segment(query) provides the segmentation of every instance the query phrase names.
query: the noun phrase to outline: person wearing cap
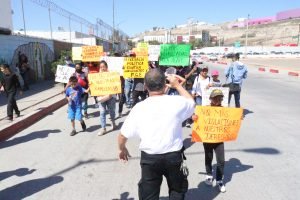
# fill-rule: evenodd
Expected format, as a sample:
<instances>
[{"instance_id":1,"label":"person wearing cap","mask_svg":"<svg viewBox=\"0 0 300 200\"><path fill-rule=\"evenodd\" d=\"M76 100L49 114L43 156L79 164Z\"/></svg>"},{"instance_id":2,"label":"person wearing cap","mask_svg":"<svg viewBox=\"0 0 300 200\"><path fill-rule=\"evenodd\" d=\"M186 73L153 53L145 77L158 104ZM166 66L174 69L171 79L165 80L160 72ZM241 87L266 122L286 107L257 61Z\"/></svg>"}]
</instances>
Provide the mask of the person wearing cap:
<instances>
[{"instance_id":1,"label":"person wearing cap","mask_svg":"<svg viewBox=\"0 0 300 200\"><path fill-rule=\"evenodd\" d=\"M225 69L226 83L235 85L237 89L233 90L230 89L229 94L228 104L230 104L231 99L232 95L234 95L235 103L235 107L238 108L240 107L240 97L243 80L247 78L247 72L248 72L247 68L243 63L239 61L240 55L239 57L239 53L237 53L232 57L232 61L233 61L229 67Z\"/></svg>"},{"instance_id":2,"label":"person wearing cap","mask_svg":"<svg viewBox=\"0 0 300 200\"><path fill-rule=\"evenodd\" d=\"M210 81L210 77L206 74L208 74L208 67L206 66L204 66L201 71L199 75L195 78L192 89L192 94L194 97L197 105L202 105L202 93L203 95L205 88L206 90L209 85Z\"/></svg>"},{"instance_id":3,"label":"person wearing cap","mask_svg":"<svg viewBox=\"0 0 300 200\"><path fill-rule=\"evenodd\" d=\"M209 87L221 87L222 85L222 84L218 77L219 77L219 71L217 70L213 70L211 74L212 78L212 80L210 82Z\"/></svg>"},{"instance_id":4,"label":"person wearing cap","mask_svg":"<svg viewBox=\"0 0 300 200\"><path fill-rule=\"evenodd\" d=\"M226 190L225 186L223 182L224 171L225 161L224 142L214 143L207 143L203 142L203 145L205 154L205 158L206 178L205 183L210 186L214 185L213 184L212 164L213 158L213 151L215 151L217 163L216 172L216 182L220 191L222 192L226 192ZM221 107L221 104L223 100L224 95L220 89L215 89L211 92L210 96L211 106ZM196 121L198 117L197 115L193 115L193 120Z\"/></svg>"},{"instance_id":5,"label":"person wearing cap","mask_svg":"<svg viewBox=\"0 0 300 200\"><path fill-rule=\"evenodd\" d=\"M141 170L141 179L138 185L139 189L139 199L159 199L160 188L164 176L168 182L169 192L169 199L184 199L188 188L187 174L183 164L184 162L182 132L181 124L187 117L191 116L194 110L195 103L193 98L183 87L178 81L182 78L177 75L173 74L165 76L162 70L155 68L147 72L145 76L145 86L149 93L149 98L133 107L129 115L122 126L121 131L118 137L119 151L119 160L127 162L130 156L126 146L127 139L133 137L140 137L140 142L141 158L140 162ZM167 87L175 88L179 94L174 96L164 95ZM170 82L166 85L166 79Z\"/></svg>"}]
</instances>

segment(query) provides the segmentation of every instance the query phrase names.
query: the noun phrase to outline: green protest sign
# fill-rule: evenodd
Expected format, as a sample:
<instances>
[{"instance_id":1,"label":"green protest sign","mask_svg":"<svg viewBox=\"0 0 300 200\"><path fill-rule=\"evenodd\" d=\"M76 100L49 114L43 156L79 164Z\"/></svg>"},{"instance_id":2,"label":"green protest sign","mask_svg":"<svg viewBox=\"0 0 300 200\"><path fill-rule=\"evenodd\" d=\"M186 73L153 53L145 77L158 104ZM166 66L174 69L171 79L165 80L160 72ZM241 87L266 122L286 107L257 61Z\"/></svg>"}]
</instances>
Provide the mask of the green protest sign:
<instances>
[{"instance_id":1,"label":"green protest sign","mask_svg":"<svg viewBox=\"0 0 300 200\"><path fill-rule=\"evenodd\" d=\"M159 65L166 66L188 66L189 64L190 49L191 47L190 45L182 44L163 44L161 45L160 46L160 52Z\"/></svg>"}]
</instances>

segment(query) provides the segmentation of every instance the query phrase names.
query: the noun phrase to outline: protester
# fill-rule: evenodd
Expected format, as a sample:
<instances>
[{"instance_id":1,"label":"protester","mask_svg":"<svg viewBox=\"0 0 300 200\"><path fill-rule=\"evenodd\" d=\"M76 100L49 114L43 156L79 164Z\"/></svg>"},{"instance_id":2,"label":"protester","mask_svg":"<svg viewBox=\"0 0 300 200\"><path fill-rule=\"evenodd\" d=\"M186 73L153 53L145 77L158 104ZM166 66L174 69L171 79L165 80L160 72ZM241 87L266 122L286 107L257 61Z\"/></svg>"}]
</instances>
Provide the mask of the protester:
<instances>
[{"instance_id":1,"label":"protester","mask_svg":"<svg viewBox=\"0 0 300 200\"><path fill-rule=\"evenodd\" d=\"M222 85L221 81L219 79L219 71L217 70L213 70L211 74L212 78L212 80L210 80L209 87L221 87Z\"/></svg>"},{"instance_id":2,"label":"protester","mask_svg":"<svg viewBox=\"0 0 300 200\"><path fill-rule=\"evenodd\" d=\"M126 107L129 108L132 106L132 97L131 99L133 88L133 79L131 78L126 78L125 81L124 91L126 99Z\"/></svg>"},{"instance_id":3,"label":"protester","mask_svg":"<svg viewBox=\"0 0 300 200\"><path fill-rule=\"evenodd\" d=\"M159 199L160 188L162 181L164 175L168 183L170 199L183 199L188 188L187 174L181 167L183 163L183 151L182 130L181 123L193 113L195 104L193 97L179 84L179 75L168 75L167 79L170 83L166 85L166 78L164 74L160 69L156 68L147 72L145 78L145 86L149 93L149 98L135 106L131 111L124 123L121 129L121 133L118 137L119 149L119 159L126 162L130 156L126 146L127 139L136 136L140 138L141 162L142 175L139 184L139 199ZM173 96L165 95L166 87L176 88L181 96Z\"/></svg>"},{"instance_id":4,"label":"protester","mask_svg":"<svg viewBox=\"0 0 300 200\"><path fill-rule=\"evenodd\" d=\"M134 78L133 80L133 84L132 101L133 101L132 106L133 107L140 101L142 101L146 99L147 95L147 94L144 87L144 78Z\"/></svg>"},{"instance_id":5,"label":"protester","mask_svg":"<svg viewBox=\"0 0 300 200\"><path fill-rule=\"evenodd\" d=\"M68 117L71 121L72 127L73 128L70 134L72 136L74 136L76 134L75 125L75 119L81 122L82 129L84 131L86 130L86 126L84 121L82 118L82 105L81 98L83 93L88 93L89 89L85 90L79 83L78 85L78 80L76 76L71 76L69 79L69 85L66 91L66 95L68 102Z\"/></svg>"},{"instance_id":6,"label":"protester","mask_svg":"<svg viewBox=\"0 0 300 200\"><path fill-rule=\"evenodd\" d=\"M203 142L203 144L205 155L206 180L205 181L206 184L212 186L213 182L212 168L213 152L214 151L215 151L217 163L216 172L216 182L220 191L225 193L226 189L225 186L223 182L224 171L225 161L224 144L223 142L215 143L207 143ZM221 90L217 89L215 89L210 93L211 106L220 107L224 96ZM193 120L197 120L198 116L196 115L195 115Z\"/></svg>"},{"instance_id":7,"label":"protester","mask_svg":"<svg viewBox=\"0 0 300 200\"><path fill-rule=\"evenodd\" d=\"M118 112L118 118L121 118L122 117L123 107L123 106L126 101L126 99L124 89L125 80L123 76L120 76L121 86L121 92L122 93L118 94L119 101Z\"/></svg>"},{"instance_id":8,"label":"protester","mask_svg":"<svg viewBox=\"0 0 300 200\"><path fill-rule=\"evenodd\" d=\"M88 77L86 73L84 72L82 67L80 63L76 63L75 68L76 72L72 75L77 77L78 83L81 87L87 90L89 88ZM84 116L87 120L88 116L87 110L88 108L88 100L89 94L87 93L82 93L81 97L82 101L82 108L84 112Z\"/></svg>"},{"instance_id":9,"label":"protester","mask_svg":"<svg viewBox=\"0 0 300 200\"><path fill-rule=\"evenodd\" d=\"M20 89L20 94L22 94L22 92L20 84L17 76L10 70L9 65L5 64L1 64L0 67L1 71L3 74L2 78L0 80L0 88L2 88L5 92L8 99L7 108L7 119L11 121L13 120L13 111L15 111L16 117L19 117L20 116L20 112L17 105L15 97L18 89Z\"/></svg>"},{"instance_id":10,"label":"protester","mask_svg":"<svg viewBox=\"0 0 300 200\"><path fill-rule=\"evenodd\" d=\"M226 83L229 84L229 95L228 104L230 104L231 98L233 94L234 96L235 102L235 106L236 108L240 108L240 97L243 80L247 78L247 68L243 63L239 61L240 55L239 57L239 53L237 53L232 57L232 61L233 61L229 67L225 69L225 73L226 79L227 77Z\"/></svg>"},{"instance_id":11,"label":"protester","mask_svg":"<svg viewBox=\"0 0 300 200\"><path fill-rule=\"evenodd\" d=\"M196 77L194 82L193 85L192 90L192 94L195 98L195 99L197 105L202 105L202 95L209 84L210 80L210 77L206 74L208 74L208 67L206 66L204 66L201 71L199 75L199 76Z\"/></svg>"},{"instance_id":12,"label":"protester","mask_svg":"<svg viewBox=\"0 0 300 200\"><path fill-rule=\"evenodd\" d=\"M101 129L99 133L98 132L98 136L101 136L107 133L106 124L106 112L107 112L106 108L107 108L111 118L112 131L116 129L115 118L115 109L116 99L116 95L109 94L109 95L102 96L98 97L100 113L100 117ZM100 60L100 69L99 73L106 72L108 72L108 66L106 62L107 61L102 60L101 62Z\"/></svg>"}]
</instances>

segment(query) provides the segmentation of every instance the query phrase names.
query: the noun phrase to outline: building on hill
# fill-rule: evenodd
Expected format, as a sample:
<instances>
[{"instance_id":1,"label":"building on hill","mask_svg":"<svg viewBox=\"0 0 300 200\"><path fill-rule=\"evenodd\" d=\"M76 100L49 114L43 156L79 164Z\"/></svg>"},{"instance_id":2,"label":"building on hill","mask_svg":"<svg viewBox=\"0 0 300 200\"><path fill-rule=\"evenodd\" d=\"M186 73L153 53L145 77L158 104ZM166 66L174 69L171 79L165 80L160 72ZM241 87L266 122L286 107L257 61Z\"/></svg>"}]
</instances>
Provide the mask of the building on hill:
<instances>
[{"instance_id":1,"label":"building on hill","mask_svg":"<svg viewBox=\"0 0 300 200\"><path fill-rule=\"evenodd\" d=\"M289 19L300 18L300 8L296 8L298 9L294 9L280 12L276 14L276 20L280 21L281 20L285 20Z\"/></svg>"}]
</instances>

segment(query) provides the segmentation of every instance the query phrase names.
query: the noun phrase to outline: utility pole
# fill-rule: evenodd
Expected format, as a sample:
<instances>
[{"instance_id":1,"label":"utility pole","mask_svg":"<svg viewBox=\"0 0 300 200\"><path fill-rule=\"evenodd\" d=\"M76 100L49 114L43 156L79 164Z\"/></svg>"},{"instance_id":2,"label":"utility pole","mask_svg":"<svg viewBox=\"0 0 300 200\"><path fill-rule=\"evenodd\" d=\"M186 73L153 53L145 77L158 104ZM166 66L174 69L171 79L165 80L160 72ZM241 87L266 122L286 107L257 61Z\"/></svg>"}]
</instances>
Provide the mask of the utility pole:
<instances>
[{"instance_id":1,"label":"utility pole","mask_svg":"<svg viewBox=\"0 0 300 200\"><path fill-rule=\"evenodd\" d=\"M113 1L113 27L112 42L112 50L114 53L114 49L115 35L115 9L114 0Z\"/></svg>"},{"instance_id":2,"label":"utility pole","mask_svg":"<svg viewBox=\"0 0 300 200\"><path fill-rule=\"evenodd\" d=\"M300 23L299 25L298 38L297 45L299 48L299 44L300 32Z\"/></svg>"},{"instance_id":3,"label":"utility pole","mask_svg":"<svg viewBox=\"0 0 300 200\"><path fill-rule=\"evenodd\" d=\"M25 18L24 11L23 0L21 0L22 9L23 21L23 26L25 37L26 35L26 27Z\"/></svg>"},{"instance_id":4,"label":"utility pole","mask_svg":"<svg viewBox=\"0 0 300 200\"><path fill-rule=\"evenodd\" d=\"M51 39L53 39L52 28L51 14L50 5L48 8L49 17L50 29Z\"/></svg>"},{"instance_id":5,"label":"utility pole","mask_svg":"<svg viewBox=\"0 0 300 200\"><path fill-rule=\"evenodd\" d=\"M249 23L249 19L250 15L248 13L246 28L246 34L245 38L246 36L245 41L245 57L247 57L247 51L248 41L248 37Z\"/></svg>"}]
</instances>

